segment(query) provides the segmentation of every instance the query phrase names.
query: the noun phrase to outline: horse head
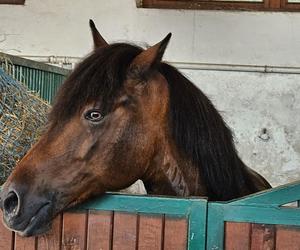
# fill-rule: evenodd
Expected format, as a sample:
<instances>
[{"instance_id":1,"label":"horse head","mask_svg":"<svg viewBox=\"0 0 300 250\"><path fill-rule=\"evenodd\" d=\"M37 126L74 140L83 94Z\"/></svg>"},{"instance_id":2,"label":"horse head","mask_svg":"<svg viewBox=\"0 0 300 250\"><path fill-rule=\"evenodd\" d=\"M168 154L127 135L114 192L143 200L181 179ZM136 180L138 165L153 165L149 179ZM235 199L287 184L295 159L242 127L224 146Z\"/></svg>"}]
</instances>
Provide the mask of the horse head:
<instances>
[{"instance_id":1,"label":"horse head","mask_svg":"<svg viewBox=\"0 0 300 250\"><path fill-rule=\"evenodd\" d=\"M49 121L45 132L38 141L18 164L4 185L1 196L4 221L7 226L23 235L27 236L44 232L47 228L49 221L64 209L95 195L99 195L109 190L117 190L127 187L139 179L151 174L150 162L155 154L167 123L166 115L168 107L168 91L166 81L155 69L162 57L171 36L170 34L159 43L145 50L138 47L126 44L116 44L110 45L104 40L91 20L90 24L94 41L94 50L92 54L80 63L62 86L59 92L49 117Z\"/></svg>"}]
</instances>

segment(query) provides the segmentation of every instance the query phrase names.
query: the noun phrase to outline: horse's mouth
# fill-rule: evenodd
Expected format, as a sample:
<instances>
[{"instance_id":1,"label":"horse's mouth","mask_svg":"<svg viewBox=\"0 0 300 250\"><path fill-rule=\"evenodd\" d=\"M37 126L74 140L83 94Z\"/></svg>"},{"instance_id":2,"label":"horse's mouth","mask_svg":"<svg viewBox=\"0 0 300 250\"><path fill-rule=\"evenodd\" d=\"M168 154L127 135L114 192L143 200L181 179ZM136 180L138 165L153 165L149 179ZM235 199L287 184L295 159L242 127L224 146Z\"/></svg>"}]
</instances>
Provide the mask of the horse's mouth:
<instances>
[{"instance_id":1,"label":"horse's mouth","mask_svg":"<svg viewBox=\"0 0 300 250\"><path fill-rule=\"evenodd\" d=\"M53 213L51 213L51 211L53 212L53 208L49 202L41 207L40 207L34 215L29 219L27 224L26 225L23 229L24 230L14 230L12 227L11 229L23 237L37 236L40 235L47 233L51 228L53 217ZM73 207L79 203L80 203L80 201L76 199L68 204L63 210Z\"/></svg>"},{"instance_id":2,"label":"horse's mouth","mask_svg":"<svg viewBox=\"0 0 300 250\"><path fill-rule=\"evenodd\" d=\"M46 233L50 228L51 226L51 220L49 222L49 217L51 218L50 213L51 209L51 205L50 203L46 203L39 208L34 215L32 215L28 220L27 218L27 223L21 223L23 224L21 229L16 226L11 227L7 225L9 229L14 231L20 235L20 236L27 237L39 235Z\"/></svg>"},{"instance_id":3,"label":"horse's mouth","mask_svg":"<svg viewBox=\"0 0 300 250\"><path fill-rule=\"evenodd\" d=\"M8 228L9 229L15 232L19 235L23 237L37 236L40 235L47 233L51 228L54 213L53 212L54 208L53 208L51 203L49 202L43 205L24 223L23 219L22 222L17 225L9 226L9 223L5 223ZM64 210L73 207L82 201L76 199L71 202L61 210Z\"/></svg>"}]
</instances>

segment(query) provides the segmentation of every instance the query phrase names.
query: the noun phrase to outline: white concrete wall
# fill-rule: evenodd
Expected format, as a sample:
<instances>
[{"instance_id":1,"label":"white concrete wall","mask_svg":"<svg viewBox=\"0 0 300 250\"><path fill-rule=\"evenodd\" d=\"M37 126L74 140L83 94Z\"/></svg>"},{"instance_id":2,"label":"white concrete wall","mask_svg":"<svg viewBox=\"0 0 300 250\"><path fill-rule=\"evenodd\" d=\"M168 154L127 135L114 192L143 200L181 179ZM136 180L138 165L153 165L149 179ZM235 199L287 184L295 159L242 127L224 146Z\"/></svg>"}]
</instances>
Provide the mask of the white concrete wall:
<instances>
[{"instance_id":1,"label":"white concrete wall","mask_svg":"<svg viewBox=\"0 0 300 250\"><path fill-rule=\"evenodd\" d=\"M53 55L81 57L89 52L92 46L87 19L92 18L107 41L133 41L142 45L146 42L150 44L156 43L171 31L173 36L165 58L170 61L185 62L197 62L227 64L249 64L285 66L300 66L300 13L275 13L253 12L171 10L137 9L134 0L92 0L86 1L62 0L26 0L26 6L0 5L0 51L20 55L32 55L48 56ZM300 179L300 144L299 113L300 109L299 90L300 75L292 74L270 74L234 72L183 70L193 81L211 97L235 132L238 149L242 157L248 165L260 171L275 185ZM267 129L268 135L260 135L263 128ZM267 141L259 138L269 137Z\"/></svg>"},{"instance_id":2,"label":"white concrete wall","mask_svg":"<svg viewBox=\"0 0 300 250\"><path fill-rule=\"evenodd\" d=\"M299 96L300 92L300 75L296 75L235 72L205 71L190 71L185 70L184 73L191 79L209 96L223 116L228 124L234 131L236 144L241 157L248 166L259 171L262 174L274 185L282 184L293 181L300 180L300 100Z\"/></svg>"}]
</instances>

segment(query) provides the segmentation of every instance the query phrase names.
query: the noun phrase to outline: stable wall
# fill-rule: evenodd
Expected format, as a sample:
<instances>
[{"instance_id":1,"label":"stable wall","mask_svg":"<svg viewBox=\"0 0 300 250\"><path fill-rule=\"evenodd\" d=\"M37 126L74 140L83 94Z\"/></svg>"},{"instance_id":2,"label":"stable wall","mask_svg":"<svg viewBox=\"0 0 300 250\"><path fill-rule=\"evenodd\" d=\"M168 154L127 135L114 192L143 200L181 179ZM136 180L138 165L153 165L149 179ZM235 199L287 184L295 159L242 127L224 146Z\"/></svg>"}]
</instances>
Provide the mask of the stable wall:
<instances>
[{"instance_id":1,"label":"stable wall","mask_svg":"<svg viewBox=\"0 0 300 250\"><path fill-rule=\"evenodd\" d=\"M300 66L300 13L277 13L226 11L157 10L153 9L136 9L134 0L105 1L93 0L88 1L60 0L27 0L25 6L0 5L0 51L23 56L65 56L82 57L90 51L92 46L87 19L92 18L107 41L132 41L142 45L156 43L171 31L173 36L165 56L166 60L173 62L196 63L239 64L285 66ZM182 69L213 101L235 133L237 146L242 158L247 164L260 172L275 185L300 179L300 130L298 125L300 121L299 74L284 74L205 70L196 69L192 70Z\"/></svg>"},{"instance_id":2,"label":"stable wall","mask_svg":"<svg viewBox=\"0 0 300 250\"><path fill-rule=\"evenodd\" d=\"M259 171L264 176L274 185L282 184L300 179L300 100L299 96L300 90L300 74L284 74L241 72L207 71L191 70L183 71L190 79L194 79L197 84L211 99L223 116L228 124L233 130L238 151L241 157L247 165Z\"/></svg>"}]
</instances>

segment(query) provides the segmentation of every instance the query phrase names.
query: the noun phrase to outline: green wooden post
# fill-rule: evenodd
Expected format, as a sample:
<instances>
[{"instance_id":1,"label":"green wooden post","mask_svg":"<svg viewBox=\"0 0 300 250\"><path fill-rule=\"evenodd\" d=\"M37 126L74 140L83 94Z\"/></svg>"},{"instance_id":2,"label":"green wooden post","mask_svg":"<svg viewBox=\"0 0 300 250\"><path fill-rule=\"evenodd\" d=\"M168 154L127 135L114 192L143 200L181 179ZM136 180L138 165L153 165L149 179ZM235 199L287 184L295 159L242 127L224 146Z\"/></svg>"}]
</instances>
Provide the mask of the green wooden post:
<instances>
[{"instance_id":1,"label":"green wooden post","mask_svg":"<svg viewBox=\"0 0 300 250\"><path fill-rule=\"evenodd\" d=\"M223 249L224 235L224 209L223 204L217 203L210 203L212 202L208 203L207 222L207 232L206 236L207 244L206 249L215 250Z\"/></svg>"},{"instance_id":2,"label":"green wooden post","mask_svg":"<svg viewBox=\"0 0 300 250\"><path fill-rule=\"evenodd\" d=\"M194 199L196 200L192 200L192 203L190 207L189 220L189 228L188 233L189 231L188 240L188 249L192 250L195 249L206 249L206 229L207 207L207 202L206 200Z\"/></svg>"}]
</instances>

